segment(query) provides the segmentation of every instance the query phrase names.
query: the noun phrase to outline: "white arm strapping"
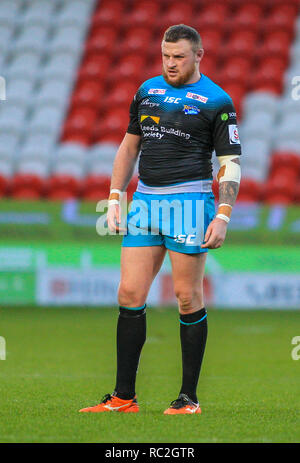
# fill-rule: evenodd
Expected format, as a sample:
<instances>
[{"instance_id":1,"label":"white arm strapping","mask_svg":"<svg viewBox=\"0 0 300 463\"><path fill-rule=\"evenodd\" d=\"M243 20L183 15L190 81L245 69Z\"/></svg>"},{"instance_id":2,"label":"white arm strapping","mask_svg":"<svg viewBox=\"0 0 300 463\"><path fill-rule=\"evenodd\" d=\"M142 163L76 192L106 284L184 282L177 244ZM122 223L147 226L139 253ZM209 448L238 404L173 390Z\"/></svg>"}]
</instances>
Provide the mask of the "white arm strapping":
<instances>
[{"instance_id":1,"label":"white arm strapping","mask_svg":"<svg viewBox=\"0 0 300 463\"><path fill-rule=\"evenodd\" d=\"M225 156L218 156L218 158L220 165L220 169L217 177L219 183L226 181L233 181L239 183L240 183L241 175L241 170L240 165L234 162L231 161L240 157L237 155L227 155Z\"/></svg>"}]
</instances>

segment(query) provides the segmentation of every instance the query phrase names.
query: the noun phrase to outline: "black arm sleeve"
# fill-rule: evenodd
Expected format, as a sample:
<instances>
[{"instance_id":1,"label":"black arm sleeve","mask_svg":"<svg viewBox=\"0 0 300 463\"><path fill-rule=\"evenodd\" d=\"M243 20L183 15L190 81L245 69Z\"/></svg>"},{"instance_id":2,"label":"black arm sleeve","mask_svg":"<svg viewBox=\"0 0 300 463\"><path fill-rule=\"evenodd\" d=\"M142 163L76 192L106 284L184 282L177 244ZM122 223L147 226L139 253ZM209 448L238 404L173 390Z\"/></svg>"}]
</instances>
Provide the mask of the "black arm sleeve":
<instances>
[{"instance_id":1,"label":"black arm sleeve","mask_svg":"<svg viewBox=\"0 0 300 463\"><path fill-rule=\"evenodd\" d=\"M138 117L138 110L137 95L135 95L130 106L130 111L129 109L130 115L130 119L129 124L127 130L128 133L136 135L142 135Z\"/></svg>"},{"instance_id":2,"label":"black arm sleeve","mask_svg":"<svg viewBox=\"0 0 300 463\"><path fill-rule=\"evenodd\" d=\"M213 142L215 151L217 156L220 156L233 154L240 155L241 151L240 139L239 139L236 115L236 111L232 102L228 100L229 101L222 105L216 110L212 125Z\"/></svg>"}]
</instances>

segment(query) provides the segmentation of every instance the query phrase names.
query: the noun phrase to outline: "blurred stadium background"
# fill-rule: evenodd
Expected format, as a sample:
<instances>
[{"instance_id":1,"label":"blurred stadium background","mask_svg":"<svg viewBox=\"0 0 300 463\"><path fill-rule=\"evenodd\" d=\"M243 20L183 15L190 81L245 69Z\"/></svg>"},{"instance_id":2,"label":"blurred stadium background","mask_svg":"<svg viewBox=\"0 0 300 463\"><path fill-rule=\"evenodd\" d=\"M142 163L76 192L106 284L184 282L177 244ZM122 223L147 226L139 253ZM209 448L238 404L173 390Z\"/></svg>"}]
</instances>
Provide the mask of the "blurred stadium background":
<instances>
[{"instance_id":1,"label":"blurred stadium background","mask_svg":"<svg viewBox=\"0 0 300 463\"><path fill-rule=\"evenodd\" d=\"M2 305L74 306L92 306L115 304L119 273L120 237L100 237L96 232L97 213L95 204L108 196L113 159L127 126L129 104L139 85L148 78L161 73L160 43L164 29L173 24L184 23L195 27L202 36L205 52L200 70L222 86L231 96L237 109L243 152L241 189L229 228L226 246L209 254L205 284L207 306L222 308L300 308L300 0L190 0L180 1L172 0L0 0L0 75L4 78L0 108L0 295ZM175 304L168 259L153 285L148 303L159 306ZM128 196L132 195L137 181L136 174L128 188Z\"/></svg>"}]
</instances>

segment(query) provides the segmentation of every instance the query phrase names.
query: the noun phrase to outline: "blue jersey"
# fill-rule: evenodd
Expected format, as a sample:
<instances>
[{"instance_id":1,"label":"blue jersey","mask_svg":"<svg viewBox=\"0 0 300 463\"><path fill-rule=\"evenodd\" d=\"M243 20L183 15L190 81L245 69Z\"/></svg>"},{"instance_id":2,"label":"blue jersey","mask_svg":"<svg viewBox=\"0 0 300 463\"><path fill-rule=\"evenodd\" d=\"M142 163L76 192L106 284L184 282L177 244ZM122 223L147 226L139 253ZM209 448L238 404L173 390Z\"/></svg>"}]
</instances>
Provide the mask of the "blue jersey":
<instances>
[{"instance_id":1,"label":"blue jersey","mask_svg":"<svg viewBox=\"0 0 300 463\"><path fill-rule=\"evenodd\" d=\"M158 76L145 81L138 90L130 106L130 120L127 132L133 134L141 136L141 153L139 163L139 178L145 184L151 186L165 186L187 181L207 179L212 178L212 152L215 150L217 156L236 154L240 156L241 150L237 127L236 112L230 97L225 91L206 76L202 74L198 82L177 87L168 84L162 76Z\"/></svg>"}]
</instances>

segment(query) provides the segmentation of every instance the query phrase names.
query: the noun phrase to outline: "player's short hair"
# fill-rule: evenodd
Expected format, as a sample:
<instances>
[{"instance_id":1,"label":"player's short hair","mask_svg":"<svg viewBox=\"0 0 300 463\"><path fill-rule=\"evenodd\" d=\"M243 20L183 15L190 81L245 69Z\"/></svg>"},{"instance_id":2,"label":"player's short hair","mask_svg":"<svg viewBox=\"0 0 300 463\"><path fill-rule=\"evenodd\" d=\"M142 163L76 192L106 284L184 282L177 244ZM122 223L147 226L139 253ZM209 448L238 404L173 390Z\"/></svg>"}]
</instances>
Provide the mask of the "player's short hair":
<instances>
[{"instance_id":1,"label":"player's short hair","mask_svg":"<svg viewBox=\"0 0 300 463\"><path fill-rule=\"evenodd\" d=\"M163 41L167 42L176 43L181 39L185 39L191 42L193 47L193 51L195 52L202 48L202 40L200 35L197 30L191 27L184 24L180 24L178 25L174 25L168 28L165 32L163 37Z\"/></svg>"}]
</instances>

